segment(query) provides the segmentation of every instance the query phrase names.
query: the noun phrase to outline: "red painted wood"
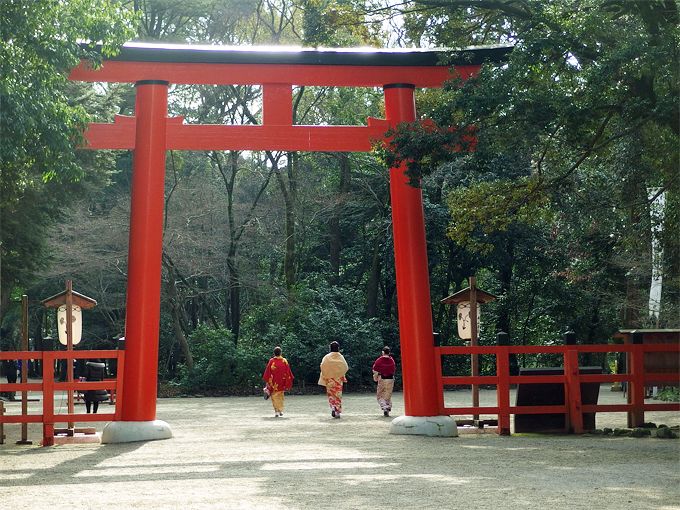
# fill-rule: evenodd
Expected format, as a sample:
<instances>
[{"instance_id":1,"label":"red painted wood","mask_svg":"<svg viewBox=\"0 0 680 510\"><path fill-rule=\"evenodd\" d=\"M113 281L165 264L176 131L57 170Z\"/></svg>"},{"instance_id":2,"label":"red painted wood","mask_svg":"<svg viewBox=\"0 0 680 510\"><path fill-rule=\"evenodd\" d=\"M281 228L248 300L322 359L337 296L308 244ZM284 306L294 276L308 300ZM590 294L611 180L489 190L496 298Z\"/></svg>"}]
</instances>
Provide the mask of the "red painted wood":
<instances>
[{"instance_id":1,"label":"red painted wood","mask_svg":"<svg viewBox=\"0 0 680 510\"><path fill-rule=\"evenodd\" d=\"M627 412L631 410L632 406L629 404L608 404L586 405L581 406L584 413L593 412Z\"/></svg>"},{"instance_id":2,"label":"red painted wood","mask_svg":"<svg viewBox=\"0 0 680 510\"><path fill-rule=\"evenodd\" d=\"M387 129L383 127L352 126L239 126L200 125L168 126L168 150L261 150L351 152L365 152L371 150L372 144L382 140Z\"/></svg>"},{"instance_id":3,"label":"red painted wood","mask_svg":"<svg viewBox=\"0 0 680 510\"><path fill-rule=\"evenodd\" d=\"M498 378L495 376L443 376L441 379L443 385L471 385L475 384L480 385L496 385L498 382Z\"/></svg>"},{"instance_id":4,"label":"red painted wood","mask_svg":"<svg viewBox=\"0 0 680 510\"><path fill-rule=\"evenodd\" d=\"M30 391L41 391L43 386L39 383L15 383L11 384L7 383L0 383L0 392L7 392Z\"/></svg>"},{"instance_id":5,"label":"red painted wood","mask_svg":"<svg viewBox=\"0 0 680 510\"><path fill-rule=\"evenodd\" d=\"M564 374L566 378L565 389L565 402L568 407L568 412L567 417L569 424L569 430L575 433L579 434L583 433L583 418L582 409L581 392L579 376L578 351L567 346L567 350L564 357Z\"/></svg>"},{"instance_id":6,"label":"red painted wood","mask_svg":"<svg viewBox=\"0 0 680 510\"><path fill-rule=\"evenodd\" d=\"M0 354L0 360L30 360L39 359L40 351L2 351Z\"/></svg>"},{"instance_id":7,"label":"red painted wood","mask_svg":"<svg viewBox=\"0 0 680 510\"><path fill-rule=\"evenodd\" d=\"M43 411L42 415L43 419L43 435L42 446L52 446L54 443L54 392L53 388L54 378L54 361L56 357L53 353L43 352L43 359L42 363L43 373Z\"/></svg>"},{"instance_id":8,"label":"red painted wood","mask_svg":"<svg viewBox=\"0 0 680 510\"><path fill-rule=\"evenodd\" d=\"M441 390L434 365L434 351L428 264L425 237L424 215L421 189L409 185L404 163L399 167L390 169L390 188L392 208L395 267L397 289L405 414L411 416L437 416L440 410L438 394ZM413 87L395 87L384 89L386 118L391 126L415 120L415 103Z\"/></svg>"},{"instance_id":9,"label":"red painted wood","mask_svg":"<svg viewBox=\"0 0 680 510\"><path fill-rule=\"evenodd\" d=\"M121 418L125 421L150 421L155 419L156 412L161 266L166 140L167 84L136 84L136 135L133 165L126 316L126 360L124 376L126 388L121 400Z\"/></svg>"},{"instance_id":10,"label":"red painted wood","mask_svg":"<svg viewBox=\"0 0 680 510\"><path fill-rule=\"evenodd\" d=\"M644 380L648 386L650 382L657 383L663 383L665 382L677 385L680 384L680 378L678 374L668 373L658 373L646 372L644 375Z\"/></svg>"},{"instance_id":11,"label":"red painted wood","mask_svg":"<svg viewBox=\"0 0 680 510\"><path fill-rule=\"evenodd\" d=\"M645 403L643 407L645 411L680 411L680 403Z\"/></svg>"},{"instance_id":12,"label":"red painted wood","mask_svg":"<svg viewBox=\"0 0 680 510\"><path fill-rule=\"evenodd\" d=\"M629 426L634 427L639 427L643 425L644 421L644 396L645 392L644 379L644 355L647 345L640 344L636 345L630 345L634 348L630 352L629 357L630 361L629 372L632 378L629 385L630 402L632 409L628 414Z\"/></svg>"},{"instance_id":13,"label":"red painted wood","mask_svg":"<svg viewBox=\"0 0 680 510\"><path fill-rule=\"evenodd\" d=\"M517 383L534 384L564 382L567 404L559 406L507 406L508 414L546 414L561 413L568 414L571 420L570 429L583 431L582 413L601 412L628 412L638 417L642 412L642 422L638 419L637 423L641 424L644 420L644 411L680 411L680 403L644 403L644 399L638 397L642 404L613 404L585 405L581 402L580 383L591 382L638 381L639 387L644 388L644 381L652 381L678 383L678 374L644 373L644 364L639 360L644 360L644 352L668 352L671 356L680 351L677 345L665 344L623 345L543 346L515 346L455 347L449 346L436 348L439 364L443 355L469 355L473 352L480 354L497 354L497 377L491 376L476 377L466 376L456 376L438 377L441 386L448 385L497 384L498 407L443 407L443 414L462 415L497 414L499 418L499 434L504 430L506 421L503 417L506 405L501 399L505 393L502 387ZM504 374L510 369L501 361L505 356L504 352L527 352L538 353L542 352L561 353L565 356L565 376L508 376ZM579 352L631 352L631 374L587 374L582 375L578 373L578 356Z\"/></svg>"},{"instance_id":14,"label":"red painted wood","mask_svg":"<svg viewBox=\"0 0 680 510\"><path fill-rule=\"evenodd\" d=\"M444 346L439 348L442 355L469 355L473 353L480 354L495 354L496 350L496 346L478 346L474 347L458 346ZM634 349L632 344L601 344L596 345L585 345L569 346L580 353L585 352L630 352ZM565 352L567 346L561 345L544 346L538 345L533 346L510 346L510 352L518 354L527 354L550 353L557 354ZM680 346L671 344L645 344L645 352L663 352L676 353L680 352Z\"/></svg>"},{"instance_id":15,"label":"red painted wood","mask_svg":"<svg viewBox=\"0 0 680 510\"><path fill-rule=\"evenodd\" d=\"M262 124L270 126L289 126L293 124L292 97L292 84L278 84L267 84L263 85L263 103Z\"/></svg>"},{"instance_id":16,"label":"red painted wood","mask_svg":"<svg viewBox=\"0 0 680 510\"><path fill-rule=\"evenodd\" d=\"M43 415L31 414L29 415L4 415L0 416L0 423L14 424L19 423L43 423Z\"/></svg>"},{"instance_id":17,"label":"red painted wood","mask_svg":"<svg viewBox=\"0 0 680 510\"><path fill-rule=\"evenodd\" d=\"M632 380L630 376L626 374L580 374L580 380L582 383L589 382L597 382L602 383L607 382L628 381Z\"/></svg>"},{"instance_id":18,"label":"red painted wood","mask_svg":"<svg viewBox=\"0 0 680 510\"><path fill-rule=\"evenodd\" d=\"M381 141L387 128L379 125L369 126L272 126L250 125L238 126L216 125L182 125L169 122L167 128L167 150L271 150L304 151L326 151L343 152L370 151L372 144ZM127 117L131 121L117 119L115 124L91 123L85 134L89 149L134 149L134 117Z\"/></svg>"},{"instance_id":19,"label":"red painted wood","mask_svg":"<svg viewBox=\"0 0 680 510\"><path fill-rule=\"evenodd\" d=\"M562 383L566 382L566 377L563 375L559 375L531 375L513 376L509 377L509 384L541 384Z\"/></svg>"},{"instance_id":20,"label":"red painted wood","mask_svg":"<svg viewBox=\"0 0 680 510\"><path fill-rule=\"evenodd\" d=\"M170 119L167 124L167 150L254 150L311 151L336 152L363 152L370 151L373 144L381 142L388 128L386 123L374 120L367 126L311 126L301 125L291 126L263 125L201 125L181 124L181 118ZM85 133L88 149L107 149L134 150L135 126L134 117L116 116L114 123L90 123Z\"/></svg>"},{"instance_id":21,"label":"red painted wood","mask_svg":"<svg viewBox=\"0 0 680 510\"><path fill-rule=\"evenodd\" d=\"M83 413L73 413L55 414L55 423L80 422L93 422L110 421L115 419L115 413L107 413L87 414L83 408Z\"/></svg>"},{"instance_id":22,"label":"red painted wood","mask_svg":"<svg viewBox=\"0 0 680 510\"><path fill-rule=\"evenodd\" d=\"M86 64L81 64L70 72L69 79L74 81L99 82L123 82L134 83L141 80L163 80L175 84L252 85L271 83L273 76L279 82L297 85L316 86L378 87L391 83L413 83L416 87L433 88L441 87L444 82L455 77L467 78L479 72L480 65L456 66L454 72L445 66L342 66L320 65L258 64L179 63L105 61L99 69L93 69Z\"/></svg>"},{"instance_id":23,"label":"red painted wood","mask_svg":"<svg viewBox=\"0 0 680 510\"><path fill-rule=\"evenodd\" d=\"M125 351L117 351L118 356L117 361L117 373L116 371L117 384L115 396L115 420L118 421L122 420L122 407L121 403L124 395L124 388L125 358L126 360Z\"/></svg>"},{"instance_id":24,"label":"red painted wood","mask_svg":"<svg viewBox=\"0 0 680 510\"><path fill-rule=\"evenodd\" d=\"M509 346L497 346L496 364L497 376L498 381L497 388L497 401L499 409L498 420L498 431L500 435L510 435L510 388L509 377L510 373L509 350Z\"/></svg>"}]
</instances>

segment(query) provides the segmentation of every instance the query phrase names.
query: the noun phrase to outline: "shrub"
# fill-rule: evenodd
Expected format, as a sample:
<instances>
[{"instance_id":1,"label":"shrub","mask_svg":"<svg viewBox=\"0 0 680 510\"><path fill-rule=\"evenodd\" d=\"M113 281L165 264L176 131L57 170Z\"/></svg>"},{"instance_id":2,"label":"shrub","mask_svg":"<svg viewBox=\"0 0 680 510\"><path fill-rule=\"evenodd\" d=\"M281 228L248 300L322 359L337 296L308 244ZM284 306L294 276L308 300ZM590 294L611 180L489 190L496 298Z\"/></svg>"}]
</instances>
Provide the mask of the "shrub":
<instances>
[{"instance_id":1,"label":"shrub","mask_svg":"<svg viewBox=\"0 0 680 510\"><path fill-rule=\"evenodd\" d=\"M680 402L680 387L663 387L657 394L656 399L658 400L670 402Z\"/></svg>"},{"instance_id":2,"label":"shrub","mask_svg":"<svg viewBox=\"0 0 680 510\"><path fill-rule=\"evenodd\" d=\"M334 340L340 341L341 349L350 366L348 374L349 386L371 385L371 366L384 344L390 342L385 337L391 333L378 319L364 317L362 311L365 305L362 293L358 290L321 285L317 288L311 288L307 283L296 286L288 299L274 300L266 305L252 309L244 321L242 329L242 340L261 347L268 352L276 345L282 346L284 356L288 359L299 386L316 385L321 358L328 352L328 344Z\"/></svg>"},{"instance_id":3,"label":"shrub","mask_svg":"<svg viewBox=\"0 0 680 510\"><path fill-rule=\"evenodd\" d=\"M228 330L223 328L216 329L205 326L201 326L192 333L188 339L191 346L194 363L194 368L190 372L185 366L181 370L180 384L185 391L192 392L202 392L237 393L250 392L253 387L260 385L263 366L263 360L267 356L263 349L249 345L235 346L232 333Z\"/></svg>"}]
</instances>

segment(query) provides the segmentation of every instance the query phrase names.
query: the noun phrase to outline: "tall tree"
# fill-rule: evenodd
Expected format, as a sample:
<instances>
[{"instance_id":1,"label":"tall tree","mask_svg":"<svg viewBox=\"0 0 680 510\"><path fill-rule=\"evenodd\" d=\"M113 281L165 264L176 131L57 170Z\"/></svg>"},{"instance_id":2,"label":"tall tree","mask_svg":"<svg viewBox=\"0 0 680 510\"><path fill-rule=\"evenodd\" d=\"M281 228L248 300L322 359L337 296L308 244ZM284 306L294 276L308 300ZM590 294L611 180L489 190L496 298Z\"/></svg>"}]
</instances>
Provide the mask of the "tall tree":
<instances>
[{"instance_id":1,"label":"tall tree","mask_svg":"<svg viewBox=\"0 0 680 510\"><path fill-rule=\"evenodd\" d=\"M619 308L636 312L620 317L633 326L643 324L647 316L645 293L649 292L651 266L649 188L661 189L673 204L680 192L678 169L680 72L678 6L676 1L578 0L557 2L530 0L453 1L421 0L404 4L406 24L413 41L461 46L479 41L516 44L507 64L485 67L478 80L449 88L439 95L430 111L443 130L408 128L395 140L414 177L427 175L444 163L458 160L470 177L449 199L453 218L449 234L455 241L482 253L492 253L497 233L527 231L514 228L520 223L553 233L570 247L570 256L556 274L593 298L612 289L596 274L619 280L617 299ZM677 234L672 240L664 235L665 266L663 324L677 323ZM460 145L462 129L454 133L445 128L450 125L474 126L478 134L477 151L469 157L451 150ZM611 253L626 254L621 259L638 261L630 272L610 262ZM670 206L663 230L677 232L675 204ZM588 186L603 183L611 193L607 198ZM593 244L594 237L612 242Z\"/></svg>"},{"instance_id":2,"label":"tall tree","mask_svg":"<svg viewBox=\"0 0 680 510\"><path fill-rule=\"evenodd\" d=\"M66 78L67 72L85 58L96 63L101 57L94 44L103 42L103 55L112 55L118 46L132 35L129 16L115 0L76 0L65 2L50 0L3 0L0 11L2 36L0 43L0 182L0 230L2 237L0 248L0 318L4 315L13 288L27 283L38 268L43 266L45 253L44 235L66 205L69 187L82 177L82 165L75 150L82 139L82 130L88 118L84 109L73 100ZM94 42L90 46L78 44L82 40Z\"/></svg>"}]
</instances>

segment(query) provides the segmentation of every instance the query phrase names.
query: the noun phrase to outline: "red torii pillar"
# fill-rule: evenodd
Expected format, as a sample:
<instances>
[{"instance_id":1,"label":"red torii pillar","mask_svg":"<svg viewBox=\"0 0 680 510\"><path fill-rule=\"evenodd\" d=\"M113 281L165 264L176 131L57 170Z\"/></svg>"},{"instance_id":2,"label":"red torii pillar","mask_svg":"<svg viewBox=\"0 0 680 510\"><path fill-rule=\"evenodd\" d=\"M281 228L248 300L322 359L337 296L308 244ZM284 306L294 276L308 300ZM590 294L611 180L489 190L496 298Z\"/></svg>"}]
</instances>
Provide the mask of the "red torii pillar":
<instances>
[{"instance_id":1,"label":"red torii pillar","mask_svg":"<svg viewBox=\"0 0 680 510\"><path fill-rule=\"evenodd\" d=\"M421 188L410 185L406 172L406 164L402 163L399 167L390 169L390 185L399 324L405 415L395 418L390 425L390 433L438 436L457 436L457 425L451 417L439 415L439 410L443 405L443 390L438 383L434 354L434 343L423 203ZM413 122L416 118L414 85L401 83L384 85L386 119L392 129L402 122Z\"/></svg>"},{"instance_id":2,"label":"red torii pillar","mask_svg":"<svg viewBox=\"0 0 680 510\"><path fill-rule=\"evenodd\" d=\"M404 400L406 415L418 417L436 416L439 412L439 401L435 365L429 277L422 192L421 188L410 185L406 173L406 166L403 162L400 167L390 169L390 184L399 323ZM391 84L384 86L386 120L393 129L403 122L413 122L416 118L414 84Z\"/></svg>"},{"instance_id":3,"label":"red torii pillar","mask_svg":"<svg viewBox=\"0 0 680 510\"><path fill-rule=\"evenodd\" d=\"M121 418L125 421L150 421L156 419L157 384L160 314L160 293L163 227L168 81L144 80L136 83L136 125L131 194L126 321L126 357Z\"/></svg>"},{"instance_id":4,"label":"red torii pillar","mask_svg":"<svg viewBox=\"0 0 680 510\"><path fill-rule=\"evenodd\" d=\"M156 419L160 309L160 291L163 231L164 191L165 178L168 82L161 80L140 80L135 83L136 92L135 113L135 136L133 158L126 305L125 341L126 359L123 377L123 390L120 397L121 421L108 423L102 434L102 442L107 443L171 438L173 433L167 423Z\"/></svg>"}]
</instances>

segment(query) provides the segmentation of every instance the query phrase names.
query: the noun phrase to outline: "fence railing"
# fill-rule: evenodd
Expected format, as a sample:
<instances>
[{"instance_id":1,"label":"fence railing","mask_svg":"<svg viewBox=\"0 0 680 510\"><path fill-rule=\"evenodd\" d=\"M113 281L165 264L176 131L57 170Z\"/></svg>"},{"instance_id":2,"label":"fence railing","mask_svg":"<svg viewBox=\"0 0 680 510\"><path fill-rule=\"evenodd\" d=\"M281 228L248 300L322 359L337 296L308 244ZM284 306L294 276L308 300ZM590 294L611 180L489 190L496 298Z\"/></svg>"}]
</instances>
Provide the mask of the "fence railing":
<instances>
[{"instance_id":1,"label":"fence railing","mask_svg":"<svg viewBox=\"0 0 680 510\"><path fill-rule=\"evenodd\" d=\"M680 385L679 373L656 373L645 370L645 353L662 353L680 356L680 346L676 344L616 344L611 345L500 346L441 346L435 347L435 364L440 385L440 414L459 416L489 414L498 416L498 433L504 435L510 434L510 416L518 414L565 414L568 430L575 433L584 433L583 413L610 412L626 412L633 426L643 426L645 411L680 411L680 403L645 403L645 386L663 384ZM564 384L564 405L517 406L510 405L510 386L517 384ZM497 404L492 406L445 407L443 387L452 385L494 385L497 389ZM562 354L564 370L562 375L510 375L510 354ZM444 355L468 356L473 355L496 355L496 375L486 376L442 376L442 359ZM578 357L580 353L608 353L623 352L628 354L627 374L580 374ZM581 392L581 383L604 383L617 381L628 383L628 403L587 405L582 403Z\"/></svg>"},{"instance_id":2,"label":"fence railing","mask_svg":"<svg viewBox=\"0 0 680 510\"><path fill-rule=\"evenodd\" d=\"M61 351L8 351L0 352L0 360L22 360L25 368L28 360L40 360L42 367L42 382L20 383L0 383L0 392L42 392L42 414L9 414L0 415L0 424L43 423L43 446L49 446L54 444L55 424L61 423L115 421L120 419L120 407L118 403L123 390L122 375L124 370L125 350L92 350L67 352ZM115 407L114 413L100 413L96 414L55 412L55 392L81 392L98 389L104 389L116 392ZM55 360L65 359L68 363L72 363L74 359L115 359L117 363L117 378L101 381L85 382L76 380L72 382L61 382L55 381Z\"/></svg>"}]
</instances>

